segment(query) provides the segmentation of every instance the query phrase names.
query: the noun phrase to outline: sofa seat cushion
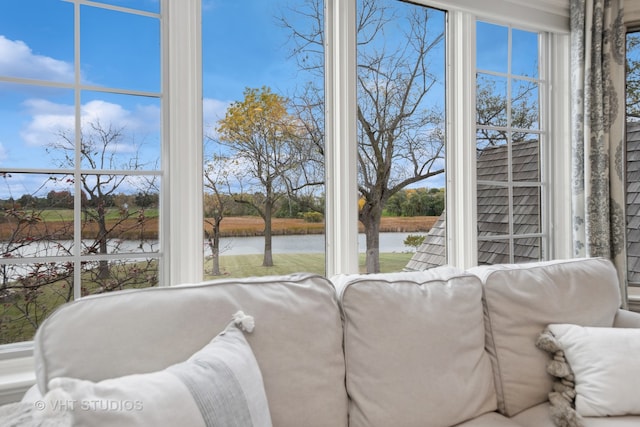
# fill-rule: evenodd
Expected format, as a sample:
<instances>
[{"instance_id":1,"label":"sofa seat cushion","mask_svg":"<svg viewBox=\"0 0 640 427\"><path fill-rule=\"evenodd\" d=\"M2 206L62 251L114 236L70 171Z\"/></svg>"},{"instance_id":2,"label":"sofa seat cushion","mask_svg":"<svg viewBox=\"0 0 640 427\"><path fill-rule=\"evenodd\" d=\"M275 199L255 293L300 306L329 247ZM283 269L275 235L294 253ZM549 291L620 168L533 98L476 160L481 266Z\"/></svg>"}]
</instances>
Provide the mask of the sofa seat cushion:
<instances>
[{"instance_id":1,"label":"sofa seat cushion","mask_svg":"<svg viewBox=\"0 0 640 427\"><path fill-rule=\"evenodd\" d=\"M344 345L347 370L346 383L350 399L350 427L357 427L438 427L454 425L496 409L496 400L490 361L484 349L484 331L481 298L481 285L476 277L440 269L435 272L399 273L392 275L357 275L334 278L337 287L342 289L340 299L344 320Z\"/></svg>"},{"instance_id":2,"label":"sofa seat cushion","mask_svg":"<svg viewBox=\"0 0 640 427\"><path fill-rule=\"evenodd\" d=\"M280 427L321 426L347 427L347 397L344 384L345 370L342 343L342 324L335 289L327 279L316 275L300 274L288 276L222 280L193 285L152 288L109 293L81 299L61 307L40 326L34 342L38 385L43 394L47 392L47 383L54 377L71 377L95 382L126 375L159 371L184 360L208 343L229 322L229 314L241 310L255 317L257 327L247 338L261 370L273 424Z\"/></svg>"},{"instance_id":3,"label":"sofa seat cushion","mask_svg":"<svg viewBox=\"0 0 640 427\"><path fill-rule=\"evenodd\" d=\"M550 404L547 402L535 406L528 409L511 418L512 421L523 427L557 427L552 420L550 413ZM583 423L584 427L636 427L640 425L640 416L631 416L607 417L583 417Z\"/></svg>"},{"instance_id":4,"label":"sofa seat cushion","mask_svg":"<svg viewBox=\"0 0 640 427\"><path fill-rule=\"evenodd\" d=\"M516 423L512 420L508 418L503 415L496 412L490 412L464 422L455 426L456 427L520 427L520 425Z\"/></svg>"},{"instance_id":5,"label":"sofa seat cushion","mask_svg":"<svg viewBox=\"0 0 640 427\"><path fill-rule=\"evenodd\" d=\"M550 356L534 345L540 334L550 323L569 323L586 326L612 326L621 302L616 271L610 261L600 258L553 261L525 264L483 266L470 269L470 273L476 274L483 281L487 346L494 369L499 411L510 417L530 407L546 401L551 390L553 379L545 370Z\"/></svg>"}]
</instances>

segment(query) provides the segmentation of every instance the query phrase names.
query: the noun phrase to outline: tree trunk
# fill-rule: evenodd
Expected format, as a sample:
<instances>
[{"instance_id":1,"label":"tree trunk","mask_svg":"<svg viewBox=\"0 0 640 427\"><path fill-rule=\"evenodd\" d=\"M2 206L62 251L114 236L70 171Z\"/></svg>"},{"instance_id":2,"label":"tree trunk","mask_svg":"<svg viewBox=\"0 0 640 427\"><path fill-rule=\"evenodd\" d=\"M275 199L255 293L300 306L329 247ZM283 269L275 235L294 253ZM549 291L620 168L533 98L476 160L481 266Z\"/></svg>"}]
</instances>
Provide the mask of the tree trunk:
<instances>
[{"instance_id":1,"label":"tree trunk","mask_svg":"<svg viewBox=\"0 0 640 427\"><path fill-rule=\"evenodd\" d=\"M205 231L208 241L209 246L212 252L212 269L211 274L215 276L221 275L220 267L219 263L220 247L220 224L223 218L214 218L214 224L212 224L212 232L210 233Z\"/></svg>"},{"instance_id":2,"label":"tree trunk","mask_svg":"<svg viewBox=\"0 0 640 427\"><path fill-rule=\"evenodd\" d=\"M366 273L376 273L380 272L379 248L380 236L379 237L382 210L376 206L365 204L365 205L360 213L360 220L364 226L365 230L366 244Z\"/></svg>"},{"instance_id":3,"label":"tree trunk","mask_svg":"<svg viewBox=\"0 0 640 427\"><path fill-rule=\"evenodd\" d=\"M263 267L269 267L273 266L272 243L272 201L267 195L267 199L265 202L264 221L265 225L264 232L264 248Z\"/></svg>"},{"instance_id":4,"label":"tree trunk","mask_svg":"<svg viewBox=\"0 0 640 427\"><path fill-rule=\"evenodd\" d=\"M98 217L99 233L98 231L99 254L108 254L107 239L106 212L103 201L100 201L97 208ZM99 262L98 279L105 279L109 277L109 264L107 260L101 260Z\"/></svg>"},{"instance_id":5,"label":"tree trunk","mask_svg":"<svg viewBox=\"0 0 640 427\"><path fill-rule=\"evenodd\" d=\"M366 245L366 269L367 273L376 273L380 272L380 259L379 255L380 253L379 246L380 238L379 234L380 226L380 218L372 220L368 227L365 227Z\"/></svg>"}]
</instances>

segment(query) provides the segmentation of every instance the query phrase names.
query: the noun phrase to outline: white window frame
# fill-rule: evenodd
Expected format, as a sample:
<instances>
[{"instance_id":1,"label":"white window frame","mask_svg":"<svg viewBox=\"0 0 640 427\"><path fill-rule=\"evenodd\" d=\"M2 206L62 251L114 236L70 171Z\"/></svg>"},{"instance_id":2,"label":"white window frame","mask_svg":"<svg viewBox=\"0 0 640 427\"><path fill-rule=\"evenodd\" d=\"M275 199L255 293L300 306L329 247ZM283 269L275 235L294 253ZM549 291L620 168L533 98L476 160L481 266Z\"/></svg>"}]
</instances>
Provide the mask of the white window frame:
<instances>
[{"instance_id":1,"label":"white window frame","mask_svg":"<svg viewBox=\"0 0 640 427\"><path fill-rule=\"evenodd\" d=\"M532 31L549 31L541 50L547 56L545 73L548 77L550 90L541 96L548 132L548 149L542 160L543 174L548 178L543 201L544 225L549 245L544 249L548 258L571 257L571 201L566 195L571 183L570 167L569 82L569 34L568 1L565 9L542 1L538 4L521 0L468 0L434 1L425 0L414 2L447 10L447 154L446 159L447 263L465 269L477 265L475 131L475 23L477 19L503 23L505 14L509 14L509 23ZM327 275L358 272L357 258L357 177L355 173L357 149L355 140L356 116L344 112L355 111L355 54L355 28L349 25L356 18L356 0L326 0L325 17L328 44L326 54L326 81L327 129L325 143L327 147L326 177L327 204L326 221ZM338 42L331 46L331 40Z\"/></svg>"}]
</instances>

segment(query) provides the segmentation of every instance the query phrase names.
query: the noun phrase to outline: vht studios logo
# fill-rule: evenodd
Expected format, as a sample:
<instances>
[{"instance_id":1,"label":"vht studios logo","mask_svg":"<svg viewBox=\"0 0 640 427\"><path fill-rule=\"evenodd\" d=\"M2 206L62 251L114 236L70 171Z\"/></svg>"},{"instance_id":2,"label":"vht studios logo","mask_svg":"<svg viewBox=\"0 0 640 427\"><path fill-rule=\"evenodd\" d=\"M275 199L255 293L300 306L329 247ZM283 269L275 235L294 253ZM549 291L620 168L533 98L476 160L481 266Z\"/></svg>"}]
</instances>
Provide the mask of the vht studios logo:
<instances>
[{"instance_id":1,"label":"vht studios logo","mask_svg":"<svg viewBox=\"0 0 640 427\"><path fill-rule=\"evenodd\" d=\"M59 399L46 402L42 400L37 401L34 403L36 410L69 411L77 411L75 410L88 411L115 412L134 412L143 410L143 402L138 400L120 400L98 399L87 399L79 400L69 399L63 400Z\"/></svg>"}]
</instances>

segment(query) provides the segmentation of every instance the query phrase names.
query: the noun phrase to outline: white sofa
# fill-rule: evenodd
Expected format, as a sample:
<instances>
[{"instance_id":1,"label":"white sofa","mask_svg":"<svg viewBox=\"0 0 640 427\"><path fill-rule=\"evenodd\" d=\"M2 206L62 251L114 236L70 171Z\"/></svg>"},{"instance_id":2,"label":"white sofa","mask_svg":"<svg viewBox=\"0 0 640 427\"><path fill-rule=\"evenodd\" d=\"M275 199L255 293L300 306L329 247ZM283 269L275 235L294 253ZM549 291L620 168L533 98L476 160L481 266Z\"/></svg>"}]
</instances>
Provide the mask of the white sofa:
<instances>
[{"instance_id":1,"label":"white sofa","mask_svg":"<svg viewBox=\"0 0 640 427\"><path fill-rule=\"evenodd\" d=\"M482 266L464 272L447 266L428 271L369 275L343 275L328 279L312 274L216 281L199 284L119 292L84 298L61 307L40 326L35 339L37 391L28 393L28 401L48 392L49 381L57 377L72 377L96 382L121 376L159 371L189 358L225 328L234 312L241 310L255 318L255 330L246 336L261 371L273 427L509 427L553 427L548 400L553 378L545 371L551 355L535 347L536 339L548 324L565 323L586 326L640 328L640 315L619 309L620 297L616 273L609 260L593 258L514 265ZM583 418L586 427L640 425L640 415Z\"/></svg>"}]
</instances>

